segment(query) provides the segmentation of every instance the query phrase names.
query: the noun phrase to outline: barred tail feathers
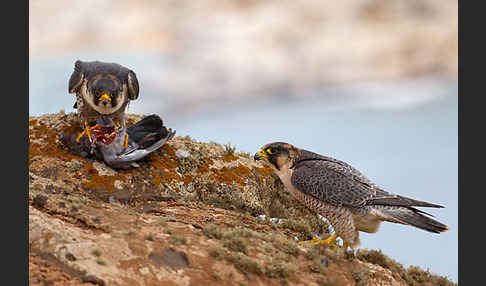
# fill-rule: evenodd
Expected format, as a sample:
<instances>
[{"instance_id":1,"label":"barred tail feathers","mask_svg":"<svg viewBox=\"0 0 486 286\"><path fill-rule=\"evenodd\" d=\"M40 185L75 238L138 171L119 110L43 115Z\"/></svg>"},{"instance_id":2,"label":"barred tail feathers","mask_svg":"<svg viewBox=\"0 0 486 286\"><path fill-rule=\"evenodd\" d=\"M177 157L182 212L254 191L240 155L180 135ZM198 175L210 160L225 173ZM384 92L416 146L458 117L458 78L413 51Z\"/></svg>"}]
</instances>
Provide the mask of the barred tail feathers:
<instances>
[{"instance_id":1,"label":"barred tail feathers","mask_svg":"<svg viewBox=\"0 0 486 286\"><path fill-rule=\"evenodd\" d=\"M374 210L378 216L387 221L405 224L410 225L429 232L436 233L446 232L449 228L448 226L437 221L423 214L428 214L412 207L383 206L374 206Z\"/></svg>"}]
</instances>

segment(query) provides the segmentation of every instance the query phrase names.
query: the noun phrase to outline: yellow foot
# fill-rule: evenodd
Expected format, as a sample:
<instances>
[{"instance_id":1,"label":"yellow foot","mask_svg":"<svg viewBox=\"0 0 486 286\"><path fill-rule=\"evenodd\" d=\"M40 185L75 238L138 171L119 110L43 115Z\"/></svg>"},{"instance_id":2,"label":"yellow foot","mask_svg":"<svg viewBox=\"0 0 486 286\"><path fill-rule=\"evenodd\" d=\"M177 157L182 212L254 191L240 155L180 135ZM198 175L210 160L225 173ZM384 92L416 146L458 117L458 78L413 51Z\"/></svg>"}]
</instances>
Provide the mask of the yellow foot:
<instances>
[{"instance_id":1,"label":"yellow foot","mask_svg":"<svg viewBox=\"0 0 486 286\"><path fill-rule=\"evenodd\" d=\"M128 135L126 132L125 137L124 146L125 150L128 146Z\"/></svg>"},{"instance_id":2,"label":"yellow foot","mask_svg":"<svg viewBox=\"0 0 486 286\"><path fill-rule=\"evenodd\" d=\"M85 133L86 135L86 130L85 130L81 133L80 134L76 139L76 141L78 144L80 140L84 135Z\"/></svg>"},{"instance_id":3,"label":"yellow foot","mask_svg":"<svg viewBox=\"0 0 486 286\"><path fill-rule=\"evenodd\" d=\"M318 239L320 238L315 237L314 236L312 240L310 240L299 242L299 244L306 244L310 243L317 244L325 244L331 247L335 248L339 248L341 247L336 244L335 243L337 237L338 237L336 233L335 233L328 238L324 240Z\"/></svg>"},{"instance_id":4,"label":"yellow foot","mask_svg":"<svg viewBox=\"0 0 486 286\"><path fill-rule=\"evenodd\" d=\"M90 127L88 122L86 119L84 122L85 128L83 132L77 137L76 142L80 143L79 142L80 140L85 134L87 135L90 142L93 146L94 143L91 137L91 133L90 130L95 127Z\"/></svg>"}]
</instances>

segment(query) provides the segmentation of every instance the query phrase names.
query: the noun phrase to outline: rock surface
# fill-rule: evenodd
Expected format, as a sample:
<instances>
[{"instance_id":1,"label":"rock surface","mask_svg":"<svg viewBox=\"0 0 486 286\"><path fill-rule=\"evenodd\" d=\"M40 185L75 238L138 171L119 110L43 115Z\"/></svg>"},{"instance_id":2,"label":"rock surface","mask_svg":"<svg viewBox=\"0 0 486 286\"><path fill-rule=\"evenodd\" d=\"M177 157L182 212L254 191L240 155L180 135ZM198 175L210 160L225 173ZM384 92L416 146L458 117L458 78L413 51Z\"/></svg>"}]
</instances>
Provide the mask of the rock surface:
<instances>
[{"instance_id":1,"label":"rock surface","mask_svg":"<svg viewBox=\"0 0 486 286\"><path fill-rule=\"evenodd\" d=\"M74 120L74 114L61 113L29 118L29 285L455 285L446 279L414 267L407 269L378 251L361 250L354 254L349 251L329 249L323 246L301 245L294 240L305 240L317 233L327 237L327 225L315 215L295 201L284 192L282 185L267 167L253 161L247 153L234 153L234 146L197 142L185 137L176 137L140 163L140 168L117 171L98 161L71 155L59 141L59 132L75 133L81 131ZM142 118L137 115L129 115L128 125ZM176 156L177 150L186 150L185 156ZM278 223L267 218L281 218Z\"/></svg>"}]
</instances>

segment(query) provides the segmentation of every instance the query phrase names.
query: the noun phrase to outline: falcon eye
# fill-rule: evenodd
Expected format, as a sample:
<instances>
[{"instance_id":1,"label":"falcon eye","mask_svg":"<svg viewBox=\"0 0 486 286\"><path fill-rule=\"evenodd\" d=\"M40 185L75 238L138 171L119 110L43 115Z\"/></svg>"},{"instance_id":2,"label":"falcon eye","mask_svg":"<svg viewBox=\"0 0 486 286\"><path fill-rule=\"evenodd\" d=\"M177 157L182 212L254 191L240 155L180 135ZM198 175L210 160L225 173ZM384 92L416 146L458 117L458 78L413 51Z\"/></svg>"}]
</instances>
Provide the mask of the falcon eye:
<instances>
[{"instance_id":1,"label":"falcon eye","mask_svg":"<svg viewBox=\"0 0 486 286\"><path fill-rule=\"evenodd\" d=\"M265 151L269 154L273 154L277 151L276 150L272 148L269 148Z\"/></svg>"}]
</instances>

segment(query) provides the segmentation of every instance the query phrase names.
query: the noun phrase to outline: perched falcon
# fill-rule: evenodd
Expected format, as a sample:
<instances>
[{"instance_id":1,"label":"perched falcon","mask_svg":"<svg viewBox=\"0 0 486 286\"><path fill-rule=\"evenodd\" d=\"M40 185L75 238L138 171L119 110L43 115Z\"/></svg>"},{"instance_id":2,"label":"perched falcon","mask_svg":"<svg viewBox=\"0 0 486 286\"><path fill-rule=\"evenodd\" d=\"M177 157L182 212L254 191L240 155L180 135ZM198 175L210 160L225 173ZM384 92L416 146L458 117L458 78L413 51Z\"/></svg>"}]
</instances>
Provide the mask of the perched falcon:
<instances>
[{"instance_id":1,"label":"perched falcon","mask_svg":"<svg viewBox=\"0 0 486 286\"><path fill-rule=\"evenodd\" d=\"M360 244L359 231L370 233L376 233L381 222L386 221L410 225L434 233L440 233L446 231L449 227L426 216L428 214L414 207L427 207L442 208L443 206L420 201L386 192L373 183L357 170L348 164L330 157L323 156L282 142L276 142L265 145L254 155L254 159L267 161L285 186L286 190L302 203L327 219L334 228L335 233L325 240L314 239L314 241L336 247L335 241L338 236L342 238L345 247L349 246L354 249Z\"/></svg>"},{"instance_id":2,"label":"perched falcon","mask_svg":"<svg viewBox=\"0 0 486 286\"><path fill-rule=\"evenodd\" d=\"M82 135L86 134L90 142L94 144L90 131L91 126L95 124L99 115L109 116L118 126L125 127L125 110L130 101L138 98L139 92L139 85L136 75L132 70L115 63L106 63L97 61L89 62L85 62L77 60L74 66L74 70L69 80L68 93L76 93L76 102L73 107L77 109L81 124L84 128L84 130L77 139L78 143Z\"/></svg>"}]
</instances>

